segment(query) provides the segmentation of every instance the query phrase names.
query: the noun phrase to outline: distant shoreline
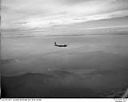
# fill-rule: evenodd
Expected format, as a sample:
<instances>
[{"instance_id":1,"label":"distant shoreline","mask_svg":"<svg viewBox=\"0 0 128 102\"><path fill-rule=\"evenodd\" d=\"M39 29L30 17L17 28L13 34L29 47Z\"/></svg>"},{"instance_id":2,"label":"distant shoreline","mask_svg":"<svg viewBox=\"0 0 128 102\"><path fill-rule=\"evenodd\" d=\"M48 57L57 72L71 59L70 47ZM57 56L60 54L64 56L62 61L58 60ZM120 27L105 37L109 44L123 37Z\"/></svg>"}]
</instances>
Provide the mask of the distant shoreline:
<instances>
[{"instance_id":1,"label":"distant shoreline","mask_svg":"<svg viewBox=\"0 0 128 102\"><path fill-rule=\"evenodd\" d=\"M115 35L121 35L119 36L128 35L128 33L120 33L122 34L118 33L111 33L109 34L81 34L75 35L77 34L71 35L8 35L4 34L6 35L2 34L1 37L4 38L23 38L32 37L30 38L39 37L71 37L71 36L75 37L76 35L76 37L83 36L95 36L93 35L99 36L97 35L102 36Z\"/></svg>"}]
</instances>

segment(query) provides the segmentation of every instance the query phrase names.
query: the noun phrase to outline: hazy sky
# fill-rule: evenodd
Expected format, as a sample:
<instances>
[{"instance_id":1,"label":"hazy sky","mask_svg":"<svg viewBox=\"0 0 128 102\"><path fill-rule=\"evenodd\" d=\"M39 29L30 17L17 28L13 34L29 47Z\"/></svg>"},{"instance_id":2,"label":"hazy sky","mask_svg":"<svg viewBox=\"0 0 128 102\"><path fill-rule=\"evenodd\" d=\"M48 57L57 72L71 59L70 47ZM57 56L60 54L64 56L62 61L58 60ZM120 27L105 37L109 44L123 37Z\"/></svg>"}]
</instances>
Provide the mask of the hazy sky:
<instances>
[{"instance_id":1,"label":"hazy sky","mask_svg":"<svg viewBox=\"0 0 128 102\"><path fill-rule=\"evenodd\" d=\"M128 0L2 0L2 28L9 29L15 28L22 29L33 29L49 27L56 25L65 25L67 26L73 24L82 23L88 21L98 20L105 19L109 19L128 16Z\"/></svg>"}]
</instances>

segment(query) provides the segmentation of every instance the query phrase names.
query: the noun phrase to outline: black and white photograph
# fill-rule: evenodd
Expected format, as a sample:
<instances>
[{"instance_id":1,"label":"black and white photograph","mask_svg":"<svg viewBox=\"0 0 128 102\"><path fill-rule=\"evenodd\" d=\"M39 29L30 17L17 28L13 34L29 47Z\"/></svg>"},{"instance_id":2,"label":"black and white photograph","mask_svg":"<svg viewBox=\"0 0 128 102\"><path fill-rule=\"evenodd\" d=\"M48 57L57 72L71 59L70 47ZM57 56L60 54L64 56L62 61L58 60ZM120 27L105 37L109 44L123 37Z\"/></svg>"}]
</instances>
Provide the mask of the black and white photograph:
<instances>
[{"instance_id":1,"label":"black and white photograph","mask_svg":"<svg viewBox=\"0 0 128 102\"><path fill-rule=\"evenodd\" d=\"M107 98L105 99L114 98L128 98L128 0L1 0L1 24L0 45L1 77L1 98L83 98L87 99L100 98L98 99Z\"/></svg>"}]
</instances>

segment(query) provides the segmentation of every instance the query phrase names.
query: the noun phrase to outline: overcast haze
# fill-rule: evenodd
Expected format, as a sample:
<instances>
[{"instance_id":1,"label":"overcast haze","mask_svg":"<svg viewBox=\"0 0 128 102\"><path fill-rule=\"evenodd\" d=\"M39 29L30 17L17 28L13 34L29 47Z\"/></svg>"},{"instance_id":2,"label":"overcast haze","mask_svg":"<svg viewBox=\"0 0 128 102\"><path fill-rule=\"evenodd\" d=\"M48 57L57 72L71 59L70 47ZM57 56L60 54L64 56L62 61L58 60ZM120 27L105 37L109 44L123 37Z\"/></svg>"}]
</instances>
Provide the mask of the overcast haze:
<instances>
[{"instance_id":1,"label":"overcast haze","mask_svg":"<svg viewBox=\"0 0 128 102\"><path fill-rule=\"evenodd\" d=\"M120 17L124 17L128 15L128 0L2 0L2 28L28 28L28 29L32 28L36 28L49 27L55 25L62 25L83 22L93 20L108 19Z\"/></svg>"}]
</instances>

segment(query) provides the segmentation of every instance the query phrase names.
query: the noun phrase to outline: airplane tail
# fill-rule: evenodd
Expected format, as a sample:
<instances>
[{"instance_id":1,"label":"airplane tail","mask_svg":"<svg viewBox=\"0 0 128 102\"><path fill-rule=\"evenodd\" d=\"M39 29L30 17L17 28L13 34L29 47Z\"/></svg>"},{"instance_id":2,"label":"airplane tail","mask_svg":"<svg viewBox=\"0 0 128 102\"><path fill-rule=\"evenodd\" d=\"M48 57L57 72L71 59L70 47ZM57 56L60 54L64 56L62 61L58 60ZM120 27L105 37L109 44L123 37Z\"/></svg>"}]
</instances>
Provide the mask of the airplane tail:
<instances>
[{"instance_id":1,"label":"airplane tail","mask_svg":"<svg viewBox=\"0 0 128 102\"><path fill-rule=\"evenodd\" d=\"M54 43L55 47L57 45L55 41Z\"/></svg>"}]
</instances>

